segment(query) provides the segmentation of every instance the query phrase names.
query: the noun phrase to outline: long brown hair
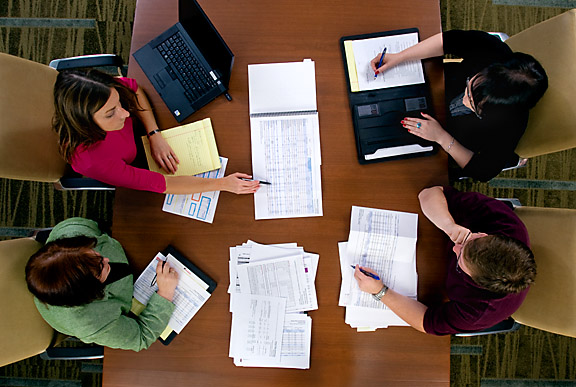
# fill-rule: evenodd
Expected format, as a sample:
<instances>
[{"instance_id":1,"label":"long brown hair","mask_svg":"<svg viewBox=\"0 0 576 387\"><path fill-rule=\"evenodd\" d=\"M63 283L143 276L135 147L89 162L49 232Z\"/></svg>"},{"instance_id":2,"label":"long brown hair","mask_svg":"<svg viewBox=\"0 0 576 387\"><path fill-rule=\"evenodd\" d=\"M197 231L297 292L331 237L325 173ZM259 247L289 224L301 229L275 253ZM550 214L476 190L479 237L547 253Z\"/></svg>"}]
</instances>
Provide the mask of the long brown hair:
<instances>
[{"instance_id":1,"label":"long brown hair","mask_svg":"<svg viewBox=\"0 0 576 387\"><path fill-rule=\"evenodd\" d=\"M120 83L112 76L94 69L82 71L78 70L63 71L58 74L54 89L55 113L53 119L53 127L57 134L61 153L65 160L70 163L77 148L82 145L88 146L102 140L106 137L106 132L94 122L93 115L105 105L111 95L111 88L115 88L119 94L122 107L132 114L141 110L134 91Z\"/></svg>"}]
</instances>

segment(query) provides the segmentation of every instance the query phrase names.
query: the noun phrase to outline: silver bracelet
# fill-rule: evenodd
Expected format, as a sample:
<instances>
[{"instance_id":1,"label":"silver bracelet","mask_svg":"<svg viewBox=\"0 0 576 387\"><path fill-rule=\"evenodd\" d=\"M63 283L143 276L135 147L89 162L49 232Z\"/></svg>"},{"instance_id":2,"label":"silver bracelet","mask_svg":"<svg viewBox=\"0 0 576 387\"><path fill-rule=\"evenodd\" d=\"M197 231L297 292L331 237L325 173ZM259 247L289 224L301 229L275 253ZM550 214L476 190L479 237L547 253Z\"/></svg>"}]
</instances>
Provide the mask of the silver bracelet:
<instances>
[{"instance_id":1,"label":"silver bracelet","mask_svg":"<svg viewBox=\"0 0 576 387\"><path fill-rule=\"evenodd\" d=\"M448 154L455 141L455 139L453 136L452 139L446 150L446 151Z\"/></svg>"}]
</instances>

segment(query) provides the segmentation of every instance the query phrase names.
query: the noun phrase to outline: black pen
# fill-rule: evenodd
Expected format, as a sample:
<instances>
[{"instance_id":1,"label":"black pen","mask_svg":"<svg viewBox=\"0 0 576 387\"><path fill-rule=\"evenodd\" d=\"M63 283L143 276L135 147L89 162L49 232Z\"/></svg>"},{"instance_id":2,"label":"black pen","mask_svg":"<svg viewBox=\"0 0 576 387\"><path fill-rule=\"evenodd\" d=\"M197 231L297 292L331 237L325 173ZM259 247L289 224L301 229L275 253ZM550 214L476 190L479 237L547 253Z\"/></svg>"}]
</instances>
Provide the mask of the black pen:
<instances>
[{"instance_id":1,"label":"black pen","mask_svg":"<svg viewBox=\"0 0 576 387\"><path fill-rule=\"evenodd\" d=\"M365 270L361 268L359 268L360 272L369 277L376 279L376 280L380 280L380 277ZM355 266L353 265L350 266L355 269Z\"/></svg>"},{"instance_id":2,"label":"black pen","mask_svg":"<svg viewBox=\"0 0 576 387\"><path fill-rule=\"evenodd\" d=\"M241 178L241 180L246 181L257 181L262 184L269 185L271 185L271 183L266 181L253 179Z\"/></svg>"},{"instance_id":3,"label":"black pen","mask_svg":"<svg viewBox=\"0 0 576 387\"><path fill-rule=\"evenodd\" d=\"M152 287L152 286L156 285L157 275L158 274L155 274L152 281L151 282L150 286ZM166 258L162 263L162 270L163 270L167 260L167 256Z\"/></svg>"}]
</instances>

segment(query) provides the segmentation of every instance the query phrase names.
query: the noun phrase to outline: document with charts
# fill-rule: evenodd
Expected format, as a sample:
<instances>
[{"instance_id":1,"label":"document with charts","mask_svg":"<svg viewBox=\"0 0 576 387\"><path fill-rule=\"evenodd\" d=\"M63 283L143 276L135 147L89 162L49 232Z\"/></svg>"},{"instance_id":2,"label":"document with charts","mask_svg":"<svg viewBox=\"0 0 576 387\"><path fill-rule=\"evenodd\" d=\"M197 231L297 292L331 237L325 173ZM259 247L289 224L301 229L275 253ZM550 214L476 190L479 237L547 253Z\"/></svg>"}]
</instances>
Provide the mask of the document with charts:
<instances>
[{"instance_id":1,"label":"document with charts","mask_svg":"<svg viewBox=\"0 0 576 387\"><path fill-rule=\"evenodd\" d=\"M157 292L158 288L156 280L156 268L159 262L167 262L178 274L179 279L173 300L175 308L167 327L160 337L163 344L167 344L184 328L210 297L218 284L189 261L179 252L170 245L164 250L157 254L151 261L135 282L131 312L137 315L142 312L153 293Z\"/></svg>"},{"instance_id":2,"label":"document with charts","mask_svg":"<svg viewBox=\"0 0 576 387\"><path fill-rule=\"evenodd\" d=\"M252 161L253 178L268 181L271 185L263 185L255 195L255 219L263 219L322 216L321 163L319 125L316 101L315 64L310 59L299 62L248 65Z\"/></svg>"},{"instance_id":3,"label":"document with charts","mask_svg":"<svg viewBox=\"0 0 576 387\"><path fill-rule=\"evenodd\" d=\"M174 214L209 223L213 222L220 191L213 191L183 195L185 194L166 194L162 210ZM220 156L221 168L215 170L196 175L203 178L220 178L224 177L228 159Z\"/></svg>"},{"instance_id":4,"label":"document with charts","mask_svg":"<svg viewBox=\"0 0 576 387\"><path fill-rule=\"evenodd\" d=\"M348 242L339 243L339 250L342 278L339 305L346 307L346 313L345 322L358 330L373 330L377 328L384 328L391 325L408 325L384 304L373 299L371 295L360 290L354 277L354 268L356 264L373 269L388 287L405 296L416 299L417 294L416 250L418 214L353 206L351 216L349 238Z\"/></svg>"},{"instance_id":5,"label":"document with charts","mask_svg":"<svg viewBox=\"0 0 576 387\"><path fill-rule=\"evenodd\" d=\"M386 54L397 53L405 49L418 43L418 33L412 33L345 41L344 44L346 55L346 59L352 92L371 90L424 83L425 81L423 68L421 60L414 60L405 62L386 71L376 77L370 65L371 60L381 53L386 47Z\"/></svg>"}]
</instances>

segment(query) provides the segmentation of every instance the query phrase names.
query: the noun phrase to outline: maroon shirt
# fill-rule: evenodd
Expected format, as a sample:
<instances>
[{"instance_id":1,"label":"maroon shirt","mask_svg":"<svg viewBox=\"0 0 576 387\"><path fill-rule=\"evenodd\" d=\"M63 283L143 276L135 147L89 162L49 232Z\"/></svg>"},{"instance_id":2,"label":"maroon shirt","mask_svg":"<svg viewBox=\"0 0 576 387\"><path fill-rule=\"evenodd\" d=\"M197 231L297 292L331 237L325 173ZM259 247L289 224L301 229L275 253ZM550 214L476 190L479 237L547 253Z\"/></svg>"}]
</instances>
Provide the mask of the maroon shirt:
<instances>
[{"instance_id":1,"label":"maroon shirt","mask_svg":"<svg viewBox=\"0 0 576 387\"><path fill-rule=\"evenodd\" d=\"M446 292L450 301L442 304L429 306L425 313L423 322L424 328L427 333L438 335L478 331L492 326L506 319L519 308L527 294L528 289L518 293L504 295L491 292L479 286L466 273L456 270L457 255L451 250L454 245L451 241L447 247L448 261L446 284ZM450 187L444 187L444 191L450 212L456 223L469 229L473 232L483 232L487 234L498 234L512 237L529 246L529 239L527 229L522 222L507 205L497 200L478 193L464 193Z\"/></svg>"}]
</instances>

